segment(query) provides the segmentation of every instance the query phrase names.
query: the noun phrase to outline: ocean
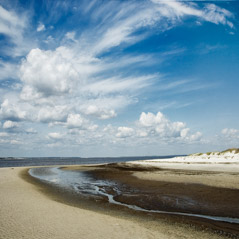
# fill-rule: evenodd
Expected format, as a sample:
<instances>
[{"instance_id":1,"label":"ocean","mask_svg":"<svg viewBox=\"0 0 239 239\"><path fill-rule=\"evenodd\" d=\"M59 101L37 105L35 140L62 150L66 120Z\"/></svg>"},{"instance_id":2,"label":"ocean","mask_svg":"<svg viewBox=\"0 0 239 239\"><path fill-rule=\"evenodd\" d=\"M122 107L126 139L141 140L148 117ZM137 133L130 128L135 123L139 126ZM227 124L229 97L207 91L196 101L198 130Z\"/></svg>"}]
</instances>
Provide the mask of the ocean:
<instances>
[{"instance_id":1,"label":"ocean","mask_svg":"<svg viewBox=\"0 0 239 239\"><path fill-rule=\"evenodd\" d=\"M155 159L170 158L175 157L180 155L169 155L167 156L148 156L120 157L94 157L90 158L72 157L27 157L19 158L9 157L3 158L5 157L0 157L0 167L17 167L38 166L44 166L65 165L79 165L94 164L113 163L131 161L140 160Z\"/></svg>"}]
</instances>

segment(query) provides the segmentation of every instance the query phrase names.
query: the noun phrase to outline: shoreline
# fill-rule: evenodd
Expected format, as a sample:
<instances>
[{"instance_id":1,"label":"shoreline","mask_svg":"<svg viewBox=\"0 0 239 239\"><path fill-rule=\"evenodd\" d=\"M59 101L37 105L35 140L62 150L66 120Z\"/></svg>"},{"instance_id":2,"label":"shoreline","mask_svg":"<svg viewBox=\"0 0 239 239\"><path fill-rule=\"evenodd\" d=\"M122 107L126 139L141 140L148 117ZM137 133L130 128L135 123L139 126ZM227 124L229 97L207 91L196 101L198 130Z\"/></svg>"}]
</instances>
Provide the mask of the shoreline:
<instances>
[{"instance_id":1,"label":"shoreline","mask_svg":"<svg viewBox=\"0 0 239 239\"><path fill-rule=\"evenodd\" d=\"M235 190L230 187L232 180L228 182L228 188L224 187L215 186L218 182L217 180L214 185L201 185L192 181L195 176L203 178L207 175L211 176L210 181L220 178L221 179L222 175L215 172L204 172L200 171L195 174L191 172L187 177L185 182L184 173L190 173L186 171L171 170L171 176L180 176L184 182L179 183L174 182L164 181L159 176L163 173L168 173L170 170L161 169L153 167L131 164L132 163L119 163L117 164L109 164L90 167L80 166L62 167L63 170L73 171L86 170L97 179L110 180L123 183L125 187L129 187L126 191L127 196L122 196L126 193L122 191L121 196L116 196L118 202L110 204L107 206L115 209L118 207L112 204L125 204L125 206L132 204L140 209L135 211L145 211L142 214L138 213L144 217L146 213L153 213L153 211L160 211L159 215L154 215L154 217L161 218L175 219L179 222L186 221L186 224L193 224L199 227L205 227L213 231L221 231L220 233L228 234L239 236L237 225L223 222L223 217L227 220L231 220L228 217L238 218L237 202L238 194L238 190ZM175 201L179 201L182 205L186 203L183 208L175 207ZM107 203L108 199L100 196L97 200L98 205L101 200ZM123 210L132 215L132 210L128 210L123 207ZM160 193L170 198L165 200L163 196L159 198ZM195 201L196 205L189 205L191 200ZM136 190L141 190L139 194L132 193ZM164 207L157 206L159 200ZM218 204L218 197L224 202ZM161 187L162 191L157 191L157 187ZM149 193L151 199L145 199ZM187 180L191 180L191 182L184 185ZM151 188L152 190L145 190L145 188ZM226 174L224 178L228 178L228 174ZM143 201L141 204L136 201ZM200 192L205 192L202 196ZM207 207L203 206L209 203ZM230 199L234 196L234 200ZM190 200L184 198L192 198ZM229 195L229 200L227 199Z\"/></svg>"}]
</instances>

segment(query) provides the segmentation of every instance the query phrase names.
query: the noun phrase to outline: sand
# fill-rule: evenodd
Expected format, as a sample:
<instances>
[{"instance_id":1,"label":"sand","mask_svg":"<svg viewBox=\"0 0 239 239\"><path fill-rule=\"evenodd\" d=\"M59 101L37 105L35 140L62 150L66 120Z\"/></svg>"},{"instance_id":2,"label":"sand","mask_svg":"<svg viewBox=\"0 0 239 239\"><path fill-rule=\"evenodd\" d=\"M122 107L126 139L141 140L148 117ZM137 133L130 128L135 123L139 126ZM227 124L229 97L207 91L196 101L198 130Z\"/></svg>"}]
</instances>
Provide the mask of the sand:
<instances>
[{"instance_id":1,"label":"sand","mask_svg":"<svg viewBox=\"0 0 239 239\"><path fill-rule=\"evenodd\" d=\"M226 156L211 156L205 155L199 156L195 156L177 157L169 159L162 159L135 161L126 163L131 166L152 167L163 169L162 171L152 172L137 172L133 175L141 179L150 180L169 182L202 184L204 185L223 188L239 189L239 154L231 154L227 153Z\"/></svg>"},{"instance_id":2,"label":"sand","mask_svg":"<svg viewBox=\"0 0 239 239\"><path fill-rule=\"evenodd\" d=\"M138 238L136 239L153 238L169 239L178 238L218 238L218 235L211 234L207 232L200 231L196 231L192 228L174 224L169 224L162 222L155 224L147 221L139 222L132 219L120 217L116 215L109 215L79 208L67 205L63 203L53 200L41 191L37 186L22 179L19 175L25 168L0 168L0 238L3 239L37 238L41 239L46 238L56 239L67 238L82 238L86 239L107 238Z\"/></svg>"},{"instance_id":3,"label":"sand","mask_svg":"<svg viewBox=\"0 0 239 239\"><path fill-rule=\"evenodd\" d=\"M161 170L163 171L151 172L134 172L136 173L132 174L138 178L146 180L152 180L164 182L183 183L201 184L214 187L224 188L239 189L239 172L238 174L227 172L207 172L209 171L197 173L199 172L197 171L191 171L189 172L185 170L178 170L177 172L169 170Z\"/></svg>"}]
</instances>

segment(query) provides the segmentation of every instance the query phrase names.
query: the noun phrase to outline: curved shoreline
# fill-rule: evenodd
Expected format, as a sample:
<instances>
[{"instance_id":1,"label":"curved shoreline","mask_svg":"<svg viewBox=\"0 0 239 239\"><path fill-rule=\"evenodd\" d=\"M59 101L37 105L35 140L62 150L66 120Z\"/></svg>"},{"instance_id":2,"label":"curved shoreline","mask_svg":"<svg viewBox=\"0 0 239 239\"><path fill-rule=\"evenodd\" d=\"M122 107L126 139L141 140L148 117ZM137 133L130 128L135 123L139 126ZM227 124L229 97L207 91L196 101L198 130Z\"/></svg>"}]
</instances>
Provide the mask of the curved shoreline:
<instances>
[{"instance_id":1,"label":"curved shoreline","mask_svg":"<svg viewBox=\"0 0 239 239\"><path fill-rule=\"evenodd\" d=\"M228 235L232 238L239 238L239 233L236 224L220 222L221 221L212 221L208 215L197 215L202 218L192 217L186 213L179 212L174 215L169 212L172 215L167 215L167 211L166 214L161 214L156 216L151 215L150 217L154 217L154 220L160 220L165 219L170 221L170 225L176 222L180 224L191 225L196 226L197 230L200 230L200 228L205 228L210 231L217 231L220 235L223 234ZM97 177L99 176L104 178L108 178L113 176L112 180L122 180L116 170L123 172L123 183L129 179L131 180L131 183L138 185L142 181L133 176L132 171L139 173L149 173L149 168L145 169L140 166L139 168L131 165L120 164L116 165L114 164L112 165L104 165L88 167L86 166L81 166L63 167L64 171L68 171L71 170L75 171L79 170L88 170L93 175ZM107 211L107 213L117 214L122 211L124 215L123 216L129 217L137 215L135 218L141 217L145 219L145 212L148 216L149 211L146 212L138 211L137 214L133 213L127 208L122 210L122 206L118 205L111 205L107 204L108 199L97 198L93 199L88 197L89 201L84 204L83 208L87 208L91 210L95 210L104 213ZM82 203L84 200L80 199L80 205L76 195L66 195L62 202L68 204L70 199L70 205L73 201L74 206L78 207L82 207ZM61 193L57 195L57 200L61 200L62 195ZM121 197L121 202L128 204L127 200L125 201ZM151 168L152 172L155 172L156 168ZM224 219L219 216L219 220ZM130 178L127 176L131 175ZM148 180L152 183L153 181ZM47 187L44 186L46 190ZM228 216L223 216L224 218ZM134 180L132 181L132 177ZM194 215L198 213L194 213Z\"/></svg>"},{"instance_id":2,"label":"curved shoreline","mask_svg":"<svg viewBox=\"0 0 239 239\"><path fill-rule=\"evenodd\" d=\"M208 219L214 221L224 222L231 223L239 224L239 218L226 217L198 214L182 212L172 211L168 211L148 209L143 208L139 206L120 202L115 199L116 198L113 194L107 193L104 189L104 183L107 183L109 187L111 187L114 191L117 190L118 195L125 193L123 192L119 192L120 188L115 189L118 186L115 184L113 185L110 181L106 181L101 183L101 184L97 182L98 186L93 184L95 183L83 176L81 172L78 172L74 179L74 174L76 174L75 170L71 171L69 167L67 172L61 171L61 169L57 167L48 168L48 167L44 170L46 171L45 176L37 175L35 171L39 171L38 168L29 169L28 173L33 177L39 179L45 183L49 183L53 185L58 181L57 186L60 187L64 187L69 189L69 191L72 186L72 192L78 193L82 195L88 186L87 192L89 196L104 196L108 198L109 203L129 208L130 209L147 213L153 213L173 215L199 218ZM65 180L59 176L63 173L67 174L65 175L67 182L65 183L59 180ZM80 181L84 181L84 185L80 185ZM90 191L89 187L93 187ZM107 166L105 165L101 165L102 167ZM86 187L83 190L82 187ZM140 184L140 178L139 181ZM78 189L81 188L81 190Z\"/></svg>"}]
</instances>

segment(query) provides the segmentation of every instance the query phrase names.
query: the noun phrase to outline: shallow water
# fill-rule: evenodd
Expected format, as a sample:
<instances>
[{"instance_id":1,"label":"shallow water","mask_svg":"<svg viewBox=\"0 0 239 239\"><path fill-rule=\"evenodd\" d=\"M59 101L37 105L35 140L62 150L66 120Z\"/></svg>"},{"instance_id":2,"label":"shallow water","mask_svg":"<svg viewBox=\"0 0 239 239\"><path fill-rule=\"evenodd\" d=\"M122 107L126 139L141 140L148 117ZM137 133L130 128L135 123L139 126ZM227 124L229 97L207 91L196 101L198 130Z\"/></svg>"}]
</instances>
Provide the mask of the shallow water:
<instances>
[{"instance_id":1,"label":"shallow water","mask_svg":"<svg viewBox=\"0 0 239 239\"><path fill-rule=\"evenodd\" d=\"M93 179L87 171L78 171L64 170L60 168L54 167L50 167L48 168L33 168L28 171L31 176L41 180L41 181L64 189L71 190L72 192L87 196L91 195L105 197L108 201L110 203L122 206L134 210L150 213L156 213L174 215L194 217L224 222L239 224L239 218L235 218L215 216L197 214L193 214L180 212L172 212L157 210L151 210L145 209L135 205L131 205L120 202L114 199L122 193L118 184L112 181L108 180L97 180Z\"/></svg>"}]
</instances>

